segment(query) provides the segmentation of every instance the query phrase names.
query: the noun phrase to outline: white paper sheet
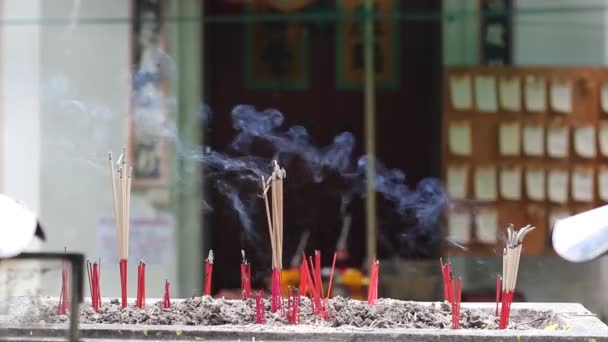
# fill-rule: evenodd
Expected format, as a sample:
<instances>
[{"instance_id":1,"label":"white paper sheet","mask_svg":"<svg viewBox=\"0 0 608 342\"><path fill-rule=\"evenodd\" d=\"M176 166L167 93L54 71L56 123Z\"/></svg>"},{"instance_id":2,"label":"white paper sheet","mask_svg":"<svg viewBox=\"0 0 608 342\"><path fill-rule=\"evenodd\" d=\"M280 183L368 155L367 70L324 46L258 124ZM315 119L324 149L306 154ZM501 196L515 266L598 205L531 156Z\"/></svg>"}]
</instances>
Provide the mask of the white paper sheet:
<instances>
[{"instance_id":1,"label":"white paper sheet","mask_svg":"<svg viewBox=\"0 0 608 342\"><path fill-rule=\"evenodd\" d=\"M550 157L557 158L563 158L568 157L569 153L569 131L568 127L563 127L553 126L547 128L547 153Z\"/></svg>"},{"instance_id":2,"label":"white paper sheet","mask_svg":"<svg viewBox=\"0 0 608 342\"><path fill-rule=\"evenodd\" d=\"M572 171L571 178L571 191L573 200L579 202L592 202L594 199L594 174L593 169L589 167L590 168L576 168Z\"/></svg>"},{"instance_id":3,"label":"white paper sheet","mask_svg":"<svg viewBox=\"0 0 608 342\"><path fill-rule=\"evenodd\" d=\"M476 219L476 235L477 239L480 243L489 244L494 244L497 242L498 220L498 215L496 210L492 208L482 209L477 212Z\"/></svg>"},{"instance_id":4,"label":"white paper sheet","mask_svg":"<svg viewBox=\"0 0 608 342\"><path fill-rule=\"evenodd\" d=\"M522 173L520 167L508 167L510 168L503 167L500 171L500 194L503 199L508 200L517 200L521 199L522 179Z\"/></svg>"},{"instance_id":5,"label":"white paper sheet","mask_svg":"<svg viewBox=\"0 0 608 342\"><path fill-rule=\"evenodd\" d=\"M475 97L476 109L480 112L497 112L497 97L496 80L494 76L485 76L479 75L475 77Z\"/></svg>"},{"instance_id":6,"label":"white paper sheet","mask_svg":"<svg viewBox=\"0 0 608 342\"><path fill-rule=\"evenodd\" d=\"M606 202L608 202L608 168L604 167L603 167L598 170L598 195L601 201Z\"/></svg>"},{"instance_id":7,"label":"white paper sheet","mask_svg":"<svg viewBox=\"0 0 608 342\"><path fill-rule=\"evenodd\" d=\"M572 83L567 81L552 81L550 89L550 103L552 110L559 113L568 114L572 113Z\"/></svg>"},{"instance_id":8,"label":"white paper sheet","mask_svg":"<svg viewBox=\"0 0 608 342\"><path fill-rule=\"evenodd\" d=\"M598 137L600 153L605 157L608 157L608 125L604 124L600 125L599 126L599 130Z\"/></svg>"},{"instance_id":9,"label":"white paper sheet","mask_svg":"<svg viewBox=\"0 0 608 342\"><path fill-rule=\"evenodd\" d=\"M497 198L497 189L496 170L496 166L484 166L482 167L478 167L475 169L474 190L476 199L484 201L495 201Z\"/></svg>"},{"instance_id":10,"label":"white paper sheet","mask_svg":"<svg viewBox=\"0 0 608 342\"><path fill-rule=\"evenodd\" d=\"M450 212L448 215L448 221L449 239L457 243L464 244L470 242L471 230L471 215L467 212Z\"/></svg>"},{"instance_id":11,"label":"white paper sheet","mask_svg":"<svg viewBox=\"0 0 608 342\"><path fill-rule=\"evenodd\" d=\"M572 216L571 215L570 211L564 208L558 208L550 211L548 218L549 230L552 231L555 224L557 220L566 218L570 216Z\"/></svg>"},{"instance_id":12,"label":"white paper sheet","mask_svg":"<svg viewBox=\"0 0 608 342\"><path fill-rule=\"evenodd\" d=\"M601 95L600 93L601 101L601 105L602 111L606 114L608 114L608 82L604 82L601 86Z\"/></svg>"},{"instance_id":13,"label":"white paper sheet","mask_svg":"<svg viewBox=\"0 0 608 342\"><path fill-rule=\"evenodd\" d=\"M461 156L466 156L470 155L472 150L471 135L471 126L469 121L454 121L450 123L448 128L449 142L449 147L451 154Z\"/></svg>"},{"instance_id":14,"label":"white paper sheet","mask_svg":"<svg viewBox=\"0 0 608 342\"><path fill-rule=\"evenodd\" d=\"M499 129L499 149L500 155L507 156L518 156L520 153L521 129L521 124L516 121L512 122L504 122L500 124Z\"/></svg>"},{"instance_id":15,"label":"white paper sheet","mask_svg":"<svg viewBox=\"0 0 608 342\"><path fill-rule=\"evenodd\" d=\"M525 107L528 112L542 112L546 111L546 96L545 79L532 76L527 76L525 84Z\"/></svg>"},{"instance_id":16,"label":"white paper sheet","mask_svg":"<svg viewBox=\"0 0 608 342\"><path fill-rule=\"evenodd\" d=\"M463 166L449 165L447 171L447 188L449 196L454 199L464 199L467 197L468 181L468 166Z\"/></svg>"},{"instance_id":17,"label":"white paper sheet","mask_svg":"<svg viewBox=\"0 0 608 342\"><path fill-rule=\"evenodd\" d=\"M544 156L544 146L545 139L544 132L544 127L540 125L525 125L523 128L523 151L524 155L529 156L534 156L539 157Z\"/></svg>"},{"instance_id":18,"label":"white paper sheet","mask_svg":"<svg viewBox=\"0 0 608 342\"><path fill-rule=\"evenodd\" d=\"M526 194L527 198L533 201L544 201L546 197L545 184L545 173L544 169L540 168L527 168L525 171L525 182Z\"/></svg>"},{"instance_id":19,"label":"white paper sheet","mask_svg":"<svg viewBox=\"0 0 608 342\"><path fill-rule=\"evenodd\" d=\"M596 154L596 131L594 126L583 126L574 128L574 150L577 155L584 158L595 158Z\"/></svg>"},{"instance_id":20,"label":"white paper sheet","mask_svg":"<svg viewBox=\"0 0 608 342\"><path fill-rule=\"evenodd\" d=\"M502 110L517 112L521 111L521 91L520 82L519 78L513 77L515 78L501 78L499 82L499 94L500 106Z\"/></svg>"},{"instance_id":21,"label":"white paper sheet","mask_svg":"<svg viewBox=\"0 0 608 342\"><path fill-rule=\"evenodd\" d=\"M548 173L548 198L551 202L563 204L568 202L568 196L569 182L568 171L561 169L551 169Z\"/></svg>"},{"instance_id":22,"label":"white paper sheet","mask_svg":"<svg viewBox=\"0 0 608 342\"><path fill-rule=\"evenodd\" d=\"M471 77L468 75L459 76L453 75L450 78L450 97L453 109L461 111L472 109L472 90Z\"/></svg>"}]
</instances>

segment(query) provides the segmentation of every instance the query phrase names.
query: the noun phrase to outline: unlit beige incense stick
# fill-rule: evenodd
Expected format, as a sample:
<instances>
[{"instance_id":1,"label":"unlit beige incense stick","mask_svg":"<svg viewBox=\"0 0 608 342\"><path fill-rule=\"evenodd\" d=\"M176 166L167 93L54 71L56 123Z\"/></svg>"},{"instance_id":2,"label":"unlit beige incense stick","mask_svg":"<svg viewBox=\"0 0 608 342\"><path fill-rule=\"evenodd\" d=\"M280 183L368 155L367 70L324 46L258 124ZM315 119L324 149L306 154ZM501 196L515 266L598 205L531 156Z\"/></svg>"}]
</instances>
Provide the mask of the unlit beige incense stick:
<instances>
[{"instance_id":1,"label":"unlit beige incense stick","mask_svg":"<svg viewBox=\"0 0 608 342\"><path fill-rule=\"evenodd\" d=\"M116 226L118 254L119 259L128 259L129 233L130 201L132 174L132 166L127 164L126 155L126 150L124 149L117 162L116 169L113 163L111 151L109 154L110 170L112 183L113 205Z\"/></svg>"}]
</instances>

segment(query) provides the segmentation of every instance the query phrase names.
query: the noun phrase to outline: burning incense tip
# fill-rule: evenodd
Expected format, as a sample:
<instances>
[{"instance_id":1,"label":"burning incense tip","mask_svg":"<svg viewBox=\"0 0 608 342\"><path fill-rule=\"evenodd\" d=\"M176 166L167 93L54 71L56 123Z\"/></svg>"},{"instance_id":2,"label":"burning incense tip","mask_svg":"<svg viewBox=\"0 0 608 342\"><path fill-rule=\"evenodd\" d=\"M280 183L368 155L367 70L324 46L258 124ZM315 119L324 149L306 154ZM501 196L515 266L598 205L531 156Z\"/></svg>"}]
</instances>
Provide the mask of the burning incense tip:
<instances>
[{"instance_id":1,"label":"burning incense tip","mask_svg":"<svg viewBox=\"0 0 608 342\"><path fill-rule=\"evenodd\" d=\"M208 254L208 256L206 260L206 262L211 263L209 264L213 264L214 259L214 255L212 250L210 250Z\"/></svg>"}]
</instances>

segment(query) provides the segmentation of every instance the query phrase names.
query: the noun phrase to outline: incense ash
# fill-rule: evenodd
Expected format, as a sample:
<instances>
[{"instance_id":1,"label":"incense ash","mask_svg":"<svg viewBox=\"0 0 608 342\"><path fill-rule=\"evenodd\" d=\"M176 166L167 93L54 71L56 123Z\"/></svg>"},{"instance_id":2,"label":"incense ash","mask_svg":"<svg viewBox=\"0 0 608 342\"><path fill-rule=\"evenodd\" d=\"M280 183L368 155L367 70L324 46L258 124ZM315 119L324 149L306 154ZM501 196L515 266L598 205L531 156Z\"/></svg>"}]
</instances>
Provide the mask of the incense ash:
<instances>
[{"instance_id":1,"label":"incense ash","mask_svg":"<svg viewBox=\"0 0 608 342\"><path fill-rule=\"evenodd\" d=\"M204 296L190 299L175 301L170 308L163 308L162 300L149 305L141 309L131 304L123 309L118 298L107 302L96 312L89 304L82 308L80 314L80 321L84 324L132 324L155 325L193 325L206 326L229 325L249 325L256 324L256 299L242 300L231 300ZM299 324L317 326L388 329L392 328L441 329L452 329L452 316L450 303L445 302L428 304L380 298L374 306L370 305L366 302L339 297L332 298L326 301L327 319L325 320L311 311L311 300L307 297L299 296ZM511 329L541 329L556 322L556 315L548 311L518 310L509 323ZM466 329L499 329L499 319L490 312L474 309L463 308L460 314L460 327ZM48 323L67 323L68 315L58 315L56 311L56 303L51 300L38 303L39 313L33 316L31 310L21 323L36 323L42 320ZM271 312L271 300L263 297L264 313L264 324L271 326L290 324L288 316Z\"/></svg>"}]
</instances>

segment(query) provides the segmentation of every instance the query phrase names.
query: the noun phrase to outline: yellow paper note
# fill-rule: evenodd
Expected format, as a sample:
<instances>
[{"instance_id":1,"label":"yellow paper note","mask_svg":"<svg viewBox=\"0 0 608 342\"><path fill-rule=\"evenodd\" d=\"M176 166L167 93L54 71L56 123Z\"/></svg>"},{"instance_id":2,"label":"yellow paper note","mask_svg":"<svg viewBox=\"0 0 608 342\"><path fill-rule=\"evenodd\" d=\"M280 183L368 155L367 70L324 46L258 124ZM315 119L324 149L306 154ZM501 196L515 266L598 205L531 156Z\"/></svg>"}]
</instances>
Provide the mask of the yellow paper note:
<instances>
[{"instance_id":1,"label":"yellow paper note","mask_svg":"<svg viewBox=\"0 0 608 342\"><path fill-rule=\"evenodd\" d=\"M505 167L500 169L500 194L503 199L508 200L517 200L521 199L522 178L521 173L521 167L511 167L507 168Z\"/></svg>"},{"instance_id":2,"label":"yellow paper note","mask_svg":"<svg viewBox=\"0 0 608 342\"><path fill-rule=\"evenodd\" d=\"M541 168L527 168L525 172L525 182L526 194L527 198L533 201L544 201L546 197L545 192L545 171Z\"/></svg>"},{"instance_id":3,"label":"yellow paper note","mask_svg":"<svg viewBox=\"0 0 608 342\"><path fill-rule=\"evenodd\" d=\"M471 135L471 126L469 121L460 121L458 122L454 121L450 122L448 130L449 140L449 147L450 151L453 155L466 156L470 155L472 150Z\"/></svg>"},{"instance_id":4,"label":"yellow paper note","mask_svg":"<svg viewBox=\"0 0 608 342\"><path fill-rule=\"evenodd\" d=\"M534 156L539 157L544 156L544 127L540 125L525 125L523 129L523 151L525 155L530 156Z\"/></svg>"},{"instance_id":5,"label":"yellow paper note","mask_svg":"<svg viewBox=\"0 0 608 342\"><path fill-rule=\"evenodd\" d=\"M471 77L467 75L459 76L454 75L450 77L450 96L452 107L456 110L470 110L472 107L472 92Z\"/></svg>"},{"instance_id":6,"label":"yellow paper note","mask_svg":"<svg viewBox=\"0 0 608 342\"><path fill-rule=\"evenodd\" d=\"M568 202L568 196L569 182L568 171L560 169L551 169L548 174L548 198L551 202L563 204Z\"/></svg>"},{"instance_id":7,"label":"yellow paper note","mask_svg":"<svg viewBox=\"0 0 608 342\"><path fill-rule=\"evenodd\" d=\"M449 239L457 243L463 244L470 242L471 228L471 218L469 212L450 212L448 215L448 232Z\"/></svg>"},{"instance_id":8,"label":"yellow paper note","mask_svg":"<svg viewBox=\"0 0 608 342\"><path fill-rule=\"evenodd\" d=\"M496 112L497 110L496 80L494 76L485 76L479 75L475 77L475 97L476 109L480 112Z\"/></svg>"},{"instance_id":9,"label":"yellow paper note","mask_svg":"<svg viewBox=\"0 0 608 342\"><path fill-rule=\"evenodd\" d=\"M568 127L549 127L547 130L547 153L550 157L557 158L563 158L568 157L569 153L569 131Z\"/></svg>"},{"instance_id":10,"label":"yellow paper note","mask_svg":"<svg viewBox=\"0 0 608 342\"><path fill-rule=\"evenodd\" d=\"M608 114L608 84L607 82L603 82L601 86L601 95L600 93L601 101L601 107L604 114Z\"/></svg>"},{"instance_id":11,"label":"yellow paper note","mask_svg":"<svg viewBox=\"0 0 608 342\"><path fill-rule=\"evenodd\" d=\"M501 78L499 82L499 95L500 105L501 109L508 111L519 112L521 109L521 90L519 78Z\"/></svg>"},{"instance_id":12,"label":"yellow paper note","mask_svg":"<svg viewBox=\"0 0 608 342\"><path fill-rule=\"evenodd\" d=\"M572 83L567 81L551 81L550 98L550 102L552 110L559 113L568 114L572 113Z\"/></svg>"},{"instance_id":13,"label":"yellow paper note","mask_svg":"<svg viewBox=\"0 0 608 342\"><path fill-rule=\"evenodd\" d=\"M601 167L598 171L598 195L601 201L606 202L608 202L608 168L604 167Z\"/></svg>"},{"instance_id":14,"label":"yellow paper note","mask_svg":"<svg viewBox=\"0 0 608 342\"><path fill-rule=\"evenodd\" d=\"M599 125L599 132L598 136L599 144L599 148L601 153L603 157L608 157L608 125L604 124L600 124L602 125Z\"/></svg>"},{"instance_id":15,"label":"yellow paper note","mask_svg":"<svg viewBox=\"0 0 608 342\"><path fill-rule=\"evenodd\" d=\"M476 199L484 201L495 201L497 198L496 166L485 166L483 167L478 167L475 169L474 190Z\"/></svg>"},{"instance_id":16,"label":"yellow paper note","mask_svg":"<svg viewBox=\"0 0 608 342\"><path fill-rule=\"evenodd\" d=\"M527 76L525 84L525 106L527 111L532 112L541 112L546 111L546 95L545 80L542 78L531 76Z\"/></svg>"},{"instance_id":17,"label":"yellow paper note","mask_svg":"<svg viewBox=\"0 0 608 342\"><path fill-rule=\"evenodd\" d=\"M584 126L580 127L576 127L574 130L574 150L578 156L585 158L594 158L596 155L596 131L594 126Z\"/></svg>"},{"instance_id":18,"label":"yellow paper note","mask_svg":"<svg viewBox=\"0 0 608 342\"><path fill-rule=\"evenodd\" d=\"M480 243L489 244L495 244L497 241L498 219L498 215L496 210L492 208L487 209L480 209L476 216L476 233L477 239Z\"/></svg>"},{"instance_id":19,"label":"yellow paper note","mask_svg":"<svg viewBox=\"0 0 608 342\"><path fill-rule=\"evenodd\" d=\"M500 124L499 129L499 149L500 155L507 156L518 156L520 153L520 145L521 137L520 139L521 126L519 122L516 121L512 122L504 122Z\"/></svg>"},{"instance_id":20,"label":"yellow paper note","mask_svg":"<svg viewBox=\"0 0 608 342\"><path fill-rule=\"evenodd\" d=\"M447 171L447 188L450 198L457 199L464 199L467 197L468 181L468 166L463 166L449 165Z\"/></svg>"},{"instance_id":21,"label":"yellow paper note","mask_svg":"<svg viewBox=\"0 0 608 342\"><path fill-rule=\"evenodd\" d=\"M571 191L573 200L579 202L592 202L594 198L594 173L592 168L576 168L572 171L571 178Z\"/></svg>"}]
</instances>

